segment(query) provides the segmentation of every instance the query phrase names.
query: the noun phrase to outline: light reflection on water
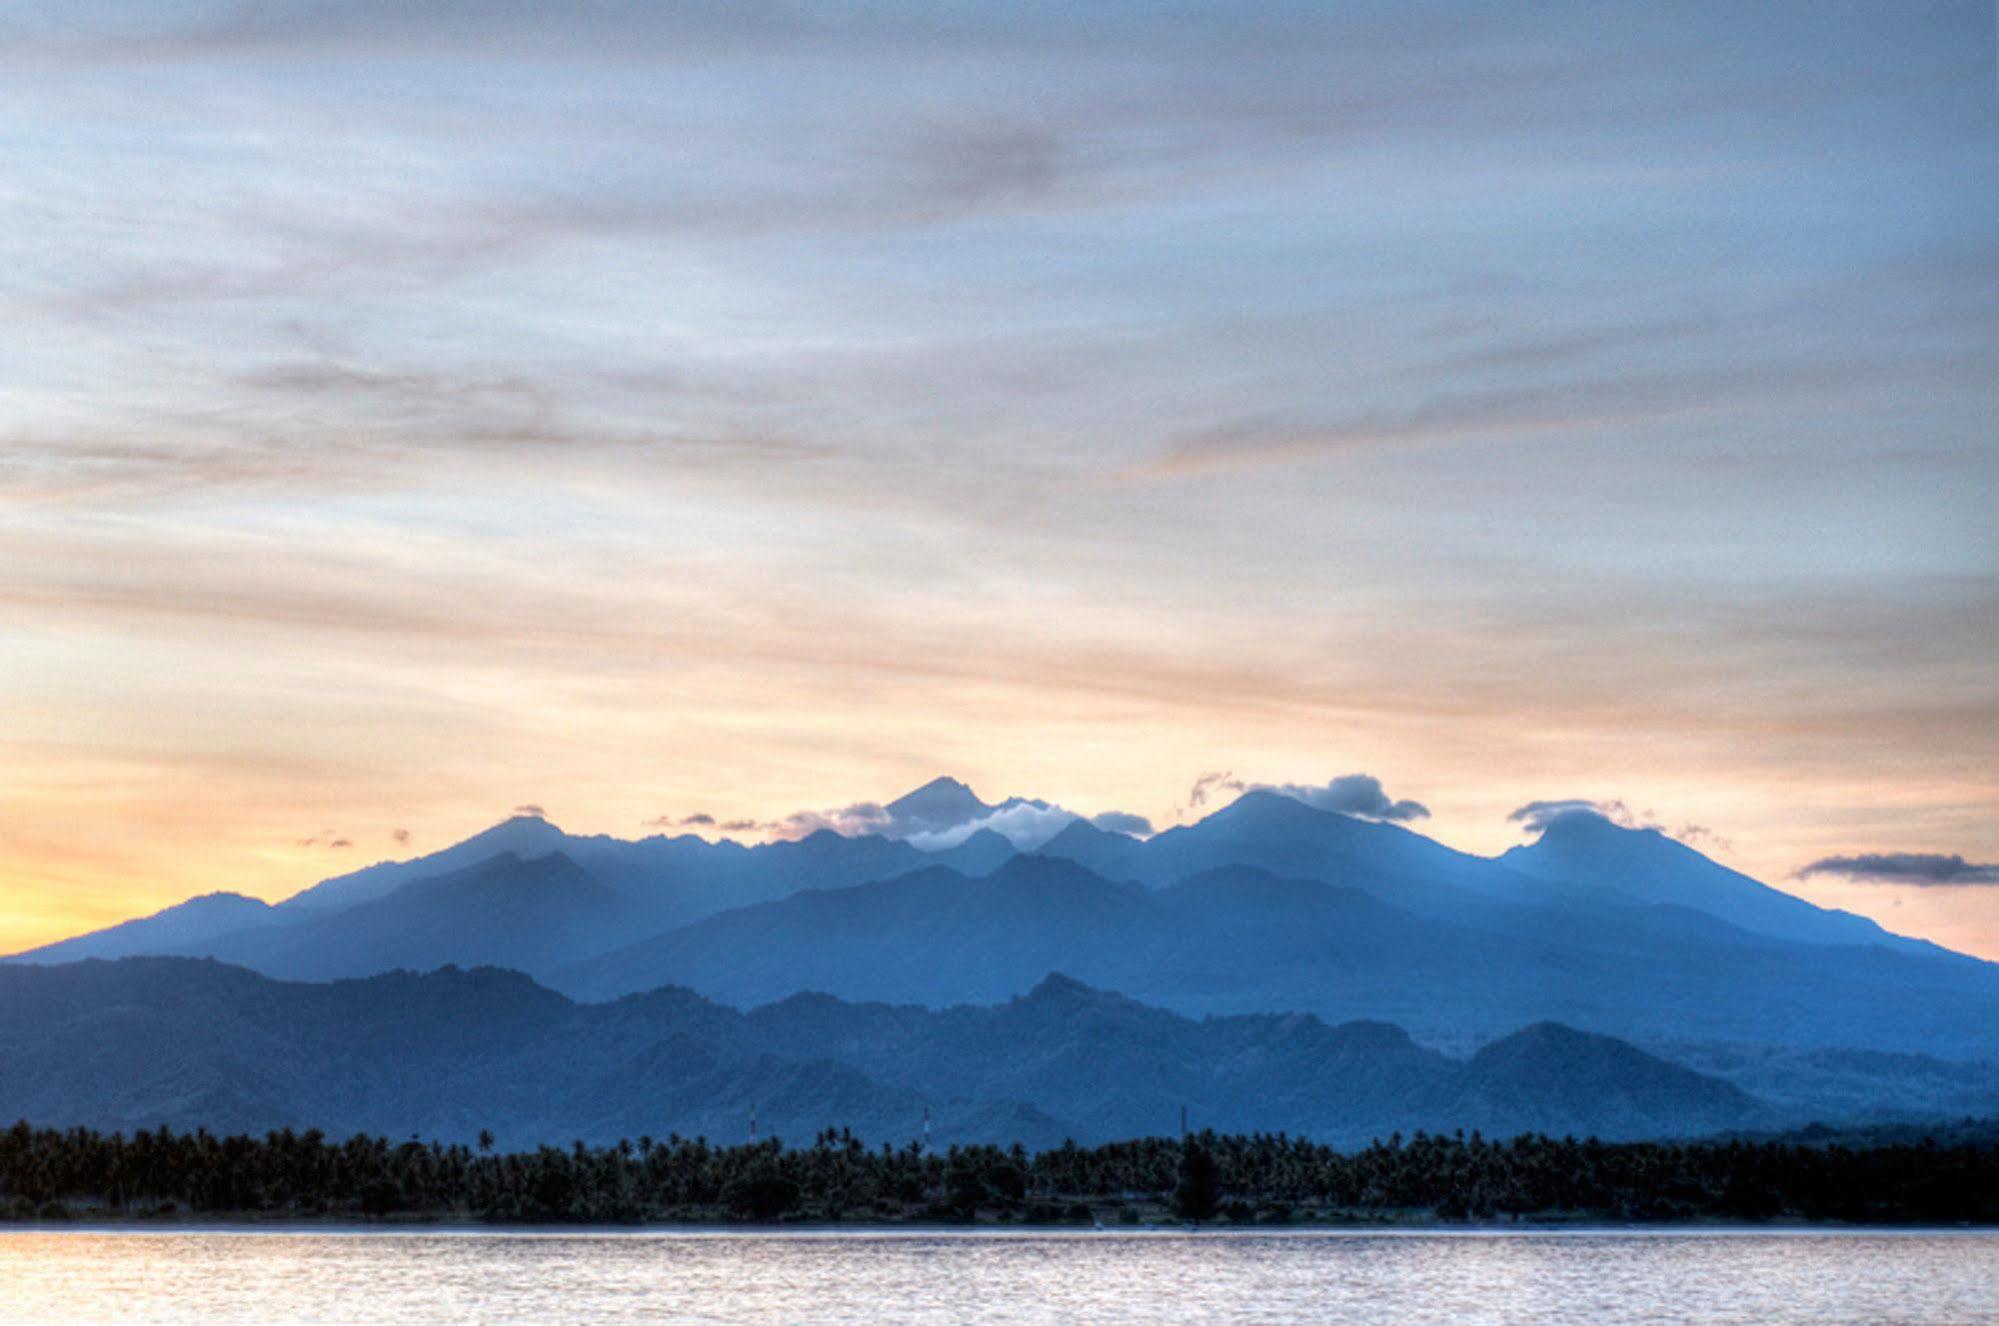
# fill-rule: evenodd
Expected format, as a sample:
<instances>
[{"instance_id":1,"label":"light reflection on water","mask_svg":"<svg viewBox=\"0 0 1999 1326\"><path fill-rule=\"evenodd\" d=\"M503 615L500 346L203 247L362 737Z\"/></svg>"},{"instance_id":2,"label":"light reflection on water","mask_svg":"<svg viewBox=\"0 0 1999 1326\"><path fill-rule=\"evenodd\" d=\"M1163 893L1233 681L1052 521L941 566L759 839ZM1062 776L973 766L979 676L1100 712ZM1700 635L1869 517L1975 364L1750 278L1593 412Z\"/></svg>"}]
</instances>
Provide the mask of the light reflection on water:
<instances>
[{"instance_id":1,"label":"light reflection on water","mask_svg":"<svg viewBox=\"0 0 1999 1326\"><path fill-rule=\"evenodd\" d=\"M626 1233L81 1231L0 1232L0 1320L67 1323L484 1323L626 1322L780 1324L1159 1323L1535 1323L1539 1326L1692 1323L1714 1326L1857 1322L1950 1326L1999 1321L1999 1233L1812 1232L1286 1233L848 1233L632 1232Z\"/></svg>"}]
</instances>

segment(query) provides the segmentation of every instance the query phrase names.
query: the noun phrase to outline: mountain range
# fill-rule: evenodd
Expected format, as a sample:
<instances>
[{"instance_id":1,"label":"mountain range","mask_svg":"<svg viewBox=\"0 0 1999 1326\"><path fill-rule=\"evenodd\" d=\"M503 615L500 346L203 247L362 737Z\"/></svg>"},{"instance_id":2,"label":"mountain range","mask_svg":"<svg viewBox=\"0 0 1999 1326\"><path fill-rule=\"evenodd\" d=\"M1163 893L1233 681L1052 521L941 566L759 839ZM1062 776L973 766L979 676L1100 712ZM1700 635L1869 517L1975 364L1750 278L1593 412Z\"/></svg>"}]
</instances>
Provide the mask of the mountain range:
<instances>
[{"instance_id":1,"label":"mountain range","mask_svg":"<svg viewBox=\"0 0 1999 1326\"><path fill-rule=\"evenodd\" d=\"M777 1035L767 1011L804 994L961 1020L967 1004L998 1010L1047 987L1051 972L1140 1001L1151 1016L1211 1019L1303 1014L1330 1031L1383 1023L1476 1065L1485 1049L1545 1023L1623 1041L1733 1083L1785 1118L1906 1119L1999 1106L1999 967L1821 907L1730 870L1670 836L1578 810L1552 818L1534 841L1490 859L1459 852L1401 826L1317 809L1278 791L1253 791L1203 819L1144 839L1108 830L1036 798L983 802L965 784L942 778L869 812L870 833L831 832L751 846L687 835L629 840L566 834L540 817L515 817L443 851L327 879L276 905L221 892L6 960L16 968L133 957L211 958L283 982L327 982L449 966L510 968L571 1010L677 995L743 1010L758 1035ZM1121 1115L1112 1086L1095 1105L1047 1089L997 1093L959 1083L978 1110L1040 1110L1007 1118L1027 1133L1113 1127ZM839 1065L884 1090L919 1089L858 1049ZM1479 1098L1411 1088L1404 1105L1411 1120ZM536 1119L569 1117L544 1102Z\"/></svg>"}]
</instances>

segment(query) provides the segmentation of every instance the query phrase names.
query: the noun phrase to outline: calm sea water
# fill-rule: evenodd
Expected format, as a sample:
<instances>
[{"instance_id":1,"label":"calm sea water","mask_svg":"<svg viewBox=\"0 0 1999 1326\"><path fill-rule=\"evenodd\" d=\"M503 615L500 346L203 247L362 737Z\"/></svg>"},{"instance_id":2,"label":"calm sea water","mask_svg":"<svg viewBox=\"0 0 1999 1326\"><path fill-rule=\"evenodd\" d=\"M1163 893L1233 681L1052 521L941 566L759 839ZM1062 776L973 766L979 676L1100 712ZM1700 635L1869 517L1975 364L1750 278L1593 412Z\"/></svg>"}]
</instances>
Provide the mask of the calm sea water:
<instances>
[{"instance_id":1,"label":"calm sea water","mask_svg":"<svg viewBox=\"0 0 1999 1326\"><path fill-rule=\"evenodd\" d=\"M397 1323L844 1323L1093 1323L1257 1323L1345 1323L1726 1324L1849 1323L1962 1326L1999 1321L1999 1234L1580 1232L1542 1233L863 1233L353 1233L20 1231L0 1234L0 1319L11 1322Z\"/></svg>"}]
</instances>

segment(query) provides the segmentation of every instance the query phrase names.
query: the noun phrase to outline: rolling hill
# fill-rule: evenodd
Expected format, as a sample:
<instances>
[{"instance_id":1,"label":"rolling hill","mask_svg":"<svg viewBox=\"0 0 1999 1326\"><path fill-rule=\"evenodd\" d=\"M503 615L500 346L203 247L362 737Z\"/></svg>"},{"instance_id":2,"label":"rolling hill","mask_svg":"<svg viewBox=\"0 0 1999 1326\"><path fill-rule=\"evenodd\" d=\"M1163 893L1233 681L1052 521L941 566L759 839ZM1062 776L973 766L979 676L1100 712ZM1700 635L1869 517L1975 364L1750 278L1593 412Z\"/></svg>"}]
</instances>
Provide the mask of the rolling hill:
<instances>
[{"instance_id":1,"label":"rolling hill","mask_svg":"<svg viewBox=\"0 0 1999 1326\"><path fill-rule=\"evenodd\" d=\"M745 1013L669 988L599 1005L578 1005L518 974L487 968L317 983L278 982L209 959L133 959L0 969L0 1117L121 1130L162 1126L257 1132L286 1127L468 1140L488 1128L507 1146L678 1133L738 1141L754 1111L764 1131L803 1140L825 1127L851 1127L871 1142L912 1140L931 1111L934 1143L980 1140L1044 1146L1172 1131L1184 1106L1196 1126L1233 1132L1282 1131L1355 1146L1400 1129L1575 1132L1607 1137L1690 1135L1772 1122L1776 1118L1740 1089L1612 1040L1535 1026L1462 1061L1421 1047L1387 1024L1330 1025L1303 1014L1270 1014L1194 1021L1053 975L1002 1004L933 1011L802 995Z\"/></svg>"}]
</instances>

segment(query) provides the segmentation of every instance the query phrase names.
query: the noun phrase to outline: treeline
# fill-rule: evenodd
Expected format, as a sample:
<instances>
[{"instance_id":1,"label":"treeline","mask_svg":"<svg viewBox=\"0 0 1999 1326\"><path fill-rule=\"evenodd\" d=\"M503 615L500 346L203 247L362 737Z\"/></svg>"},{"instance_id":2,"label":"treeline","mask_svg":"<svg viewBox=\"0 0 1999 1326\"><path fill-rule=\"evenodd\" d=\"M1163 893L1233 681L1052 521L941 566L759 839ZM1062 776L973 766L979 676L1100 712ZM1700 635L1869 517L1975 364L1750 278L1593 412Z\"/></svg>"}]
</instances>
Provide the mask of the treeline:
<instances>
[{"instance_id":1,"label":"treeline","mask_svg":"<svg viewBox=\"0 0 1999 1326\"><path fill-rule=\"evenodd\" d=\"M521 1223L1009 1221L1118 1224L1164 1219L1260 1223L1312 1220L1588 1220L1648 1222L1800 1220L1881 1223L1999 1223L1999 1149L1988 1138L1945 1145L1929 1140L1857 1148L1790 1141L1609 1144L1532 1135L1496 1142L1474 1135L1397 1137L1351 1154L1287 1136L1196 1136L1027 1152L1019 1147L868 1147L845 1130L825 1132L804 1148L771 1141L724 1147L684 1137L495 1154L487 1137L476 1147L359 1136L336 1142L315 1131L227 1137L161 1130L123 1134L31 1128L25 1121L0 1134L0 1216L16 1219L224 1217L285 1220L423 1219Z\"/></svg>"}]
</instances>

